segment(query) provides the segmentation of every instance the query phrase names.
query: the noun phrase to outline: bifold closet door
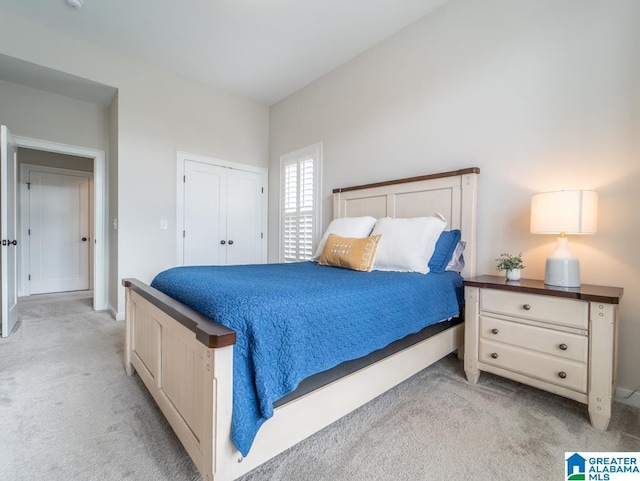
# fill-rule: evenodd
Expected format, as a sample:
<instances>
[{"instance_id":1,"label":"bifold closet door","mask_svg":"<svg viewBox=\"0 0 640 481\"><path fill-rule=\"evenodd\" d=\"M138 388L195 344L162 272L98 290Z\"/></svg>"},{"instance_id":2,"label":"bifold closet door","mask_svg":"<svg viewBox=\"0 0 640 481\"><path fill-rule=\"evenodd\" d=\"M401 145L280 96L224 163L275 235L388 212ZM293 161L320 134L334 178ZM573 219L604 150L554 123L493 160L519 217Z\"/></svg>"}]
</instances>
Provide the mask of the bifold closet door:
<instances>
[{"instance_id":1,"label":"bifold closet door","mask_svg":"<svg viewBox=\"0 0 640 481\"><path fill-rule=\"evenodd\" d=\"M237 171L229 171L227 181L227 210L226 214L227 236L227 264L254 264L261 263L262 237L262 202L263 196L261 192L262 186L262 176L253 172Z\"/></svg>"},{"instance_id":2,"label":"bifold closet door","mask_svg":"<svg viewBox=\"0 0 640 481\"><path fill-rule=\"evenodd\" d=\"M194 161L186 161L185 166L184 213L184 226L183 230L184 244L184 265L226 265L226 244L220 244L225 238L224 226L226 219L226 173L224 168Z\"/></svg>"},{"instance_id":3,"label":"bifold closet door","mask_svg":"<svg viewBox=\"0 0 640 481\"><path fill-rule=\"evenodd\" d=\"M184 195L184 226L183 230L184 246L184 265L215 265L260 263L262 244L262 176L257 173L227 168L196 161L185 161Z\"/></svg>"}]
</instances>

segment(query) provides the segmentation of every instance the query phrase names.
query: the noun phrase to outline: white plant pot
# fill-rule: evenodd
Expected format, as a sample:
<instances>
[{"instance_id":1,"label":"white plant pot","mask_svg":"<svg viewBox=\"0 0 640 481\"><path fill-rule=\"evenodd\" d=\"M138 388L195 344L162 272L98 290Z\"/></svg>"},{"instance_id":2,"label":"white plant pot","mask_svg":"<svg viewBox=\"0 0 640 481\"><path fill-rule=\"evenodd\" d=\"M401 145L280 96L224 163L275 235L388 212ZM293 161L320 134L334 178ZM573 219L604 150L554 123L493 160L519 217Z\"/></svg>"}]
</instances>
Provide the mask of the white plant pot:
<instances>
[{"instance_id":1,"label":"white plant pot","mask_svg":"<svg viewBox=\"0 0 640 481\"><path fill-rule=\"evenodd\" d=\"M506 270L506 276L507 280L513 281L517 281L520 280L521 276L521 269L513 269L511 270Z\"/></svg>"}]
</instances>

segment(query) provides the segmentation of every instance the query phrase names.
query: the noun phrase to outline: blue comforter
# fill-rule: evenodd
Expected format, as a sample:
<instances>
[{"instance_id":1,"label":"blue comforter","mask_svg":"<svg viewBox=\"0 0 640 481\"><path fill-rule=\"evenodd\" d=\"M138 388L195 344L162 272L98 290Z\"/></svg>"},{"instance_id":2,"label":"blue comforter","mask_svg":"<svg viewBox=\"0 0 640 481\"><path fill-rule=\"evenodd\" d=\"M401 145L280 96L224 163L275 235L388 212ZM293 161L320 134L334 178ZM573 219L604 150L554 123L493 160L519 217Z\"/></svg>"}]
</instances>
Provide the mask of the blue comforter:
<instances>
[{"instance_id":1,"label":"blue comforter","mask_svg":"<svg viewBox=\"0 0 640 481\"><path fill-rule=\"evenodd\" d=\"M261 425L273 415L273 403L296 388L300 381L311 375L331 368L345 361L360 357L443 319L458 315L462 299L462 278L455 272L420 274L376 271L365 273L302 262L298 263L239 266L205 266L172 268L157 275L150 285L237 332L237 342L234 346L232 440L240 452L246 456Z\"/></svg>"}]
</instances>

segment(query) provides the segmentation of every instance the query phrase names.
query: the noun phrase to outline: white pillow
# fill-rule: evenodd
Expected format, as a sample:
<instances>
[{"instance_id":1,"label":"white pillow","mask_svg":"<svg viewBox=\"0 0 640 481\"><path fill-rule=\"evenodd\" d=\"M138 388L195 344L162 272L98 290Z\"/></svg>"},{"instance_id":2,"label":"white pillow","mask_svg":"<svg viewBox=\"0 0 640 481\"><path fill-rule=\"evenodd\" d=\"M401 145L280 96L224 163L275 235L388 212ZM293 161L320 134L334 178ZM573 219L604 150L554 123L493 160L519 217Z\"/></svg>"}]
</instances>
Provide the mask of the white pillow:
<instances>
[{"instance_id":1,"label":"white pillow","mask_svg":"<svg viewBox=\"0 0 640 481\"><path fill-rule=\"evenodd\" d=\"M373 270L409 272L417 272L425 274L429 272L428 262L433 254L437 240L448 223L439 215L428 217L402 218L393 218L387 217L378 219L371 235L382 234L374 264Z\"/></svg>"},{"instance_id":2,"label":"white pillow","mask_svg":"<svg viewBox=\"0 0 640 481\"><path fill-rule=\"evenodd\" d=\"M364 238L369 236L376 222L376 218L369 216L361 217L348 217L335 219L330 223L325 232L318 245L312 260L316 260L320 258L328 238L329 234L334 234L341 237L358 238Z\"/></svg>"}]
</instances>

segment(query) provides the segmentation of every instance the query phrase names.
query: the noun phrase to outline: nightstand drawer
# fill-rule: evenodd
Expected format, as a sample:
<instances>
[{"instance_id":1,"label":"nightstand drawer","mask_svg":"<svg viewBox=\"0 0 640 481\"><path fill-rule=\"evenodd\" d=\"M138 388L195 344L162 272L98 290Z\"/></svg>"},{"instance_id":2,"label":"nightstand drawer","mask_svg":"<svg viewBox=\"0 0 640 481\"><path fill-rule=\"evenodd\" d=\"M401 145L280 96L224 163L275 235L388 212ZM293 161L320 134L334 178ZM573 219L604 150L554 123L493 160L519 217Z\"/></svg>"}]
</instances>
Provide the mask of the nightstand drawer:
<instances>
[{"instance_id":1,"label":"nightstand drawer","mask_svg":"<svg viewBox=\"0 0 640 481\"><path fill-rule=\"evenodd\" d=\"M587 364L560 358L492 341L481 339L479 348L479 361L488 364L535 378L576 391L587 393Z\"/></svg>"},{"instance_id":2,"label":"nightstand drawer","mask_svg":"<svg viewBox=\"0 0 640 481\"><path fill-rule=\"evenodd\" d=\"M520 317L584 329L588 329L588 303L571 299L491 289L482 289L480 300L480 310L512 316Z\"/></svg>"},{"instance_id":3,"label":"nightstand drawer","mask_svg":"<svg viewBox=\"0 0 640 481\"><path fill-rule=\"evenodd\" d=\"M480 320L480 336L491 341L505 343L580 362L586 362L588 354L588 337L540 327L532 326L481 315Z\"/></svg>"}]
</instances>

